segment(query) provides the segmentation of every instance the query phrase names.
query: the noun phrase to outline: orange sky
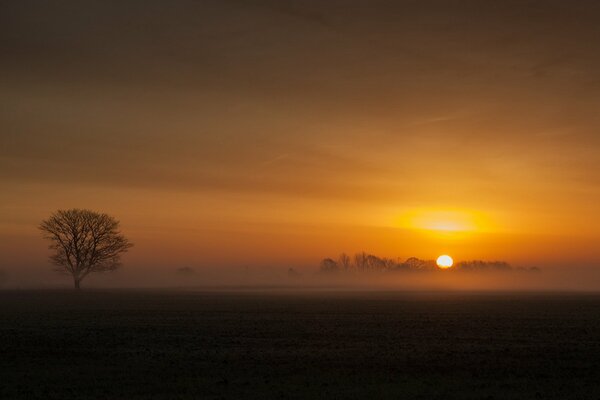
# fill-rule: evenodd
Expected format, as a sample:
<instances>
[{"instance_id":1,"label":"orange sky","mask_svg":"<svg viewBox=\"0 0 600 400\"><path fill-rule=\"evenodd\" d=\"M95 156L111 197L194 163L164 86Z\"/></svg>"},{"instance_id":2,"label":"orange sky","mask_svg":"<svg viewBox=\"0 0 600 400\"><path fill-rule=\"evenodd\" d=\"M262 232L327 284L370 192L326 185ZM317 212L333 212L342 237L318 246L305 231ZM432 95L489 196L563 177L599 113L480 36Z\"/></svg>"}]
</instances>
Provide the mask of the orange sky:
<instances>
[{"instance_id":1,"label":"orange sky","mask_svg":"<svg viewBox=\"0 0 600 400\"><path fill-rule=\"evenodd\" d=\"M599 6L593 2L550 1L541 3L465 1L451 7L444 2L329 1L284 2L267 0L246 2L98 3L65 2L27 7L16 2L0 6L0 23L5 39L0 45L0 267L46 266L46 248L35 226L57 208L81 207L110 213L122 221L123 230L137 246L125 258L131 267L156 266L315 266L322 257L365 250L383 256L432 258L446 252L458 259L502 259L516 265L563 266L600 264L600 212L600 47Z\"/></svg>"}]
</instances>

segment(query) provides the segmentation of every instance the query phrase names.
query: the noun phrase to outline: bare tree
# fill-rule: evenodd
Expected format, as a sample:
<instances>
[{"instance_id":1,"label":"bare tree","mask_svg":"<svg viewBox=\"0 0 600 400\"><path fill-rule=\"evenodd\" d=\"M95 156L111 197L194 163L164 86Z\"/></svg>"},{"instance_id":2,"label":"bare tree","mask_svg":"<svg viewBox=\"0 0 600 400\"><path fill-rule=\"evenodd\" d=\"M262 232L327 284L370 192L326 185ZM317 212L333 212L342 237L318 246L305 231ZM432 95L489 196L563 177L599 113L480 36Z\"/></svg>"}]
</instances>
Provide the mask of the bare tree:
<instances>
[{"instance_id":1,"label":"bare tree","mask_svg":"<svg viewBox=\"0 0 600 400\"><path fill-rule=\"evenodd\" d=\"M354 259L354 263L356 267L356 269L360 272L364 272L367 268L368 264L367 260L368 258L368 254L363 251L363 252L355 254Z\"/></svg>"},{"instance_id":2,"label":"bare tree","mask_svg":"<svg viewBox=\"0 0 600 400\"><path fill-rule=\"evenodd\" d=\"M407 269L416 270L424 269L425 263L425 261L415 257L409 257L403 264L409 268Z\"/></svg>"},{"instance_id":3,"label":"bare tree","mask_svg":"<svg viewBox=\"0 0 600 400\"><path fill-rule=\"evenodd\" d=\"M326 258L321 261L320 266L320 271L323 272L329 273L333 272L337 272L339 269L337 262L330 258Z\"/></svg>"},{"instance_id":4,"label":"bare tree","mask_svg":"<svg viewBox=\"0 0 600 400\"><path fill-rule=\"evenodd\" d=\"M90 273L112 271L120 267L120 256L134 245L118 230L119 222L109 215L82 209L58 210L49 218L43 221L39 227L45 238L51 241L49 248L55 252L50 257L51 262L56 266L56 271L72 275L75 288L79 290L81 281Z\"/></svg>"},{"instance_id":5,"label":"bare tree","mask_svg":"<svg viewBox=\"0 0 600 400\"><path fill-rule=\"evenodd\" d=\"M493 270L510 270L513 268L507 262L501 261L491 261L475 260L470 261L462 261L456 264L456 270L472 271Z\"/></svg>"},{"instance_id":6,"label":"bare tree","mask_svg":"<svg viewBox=\"0 0 600 400\"><path fill-rule=\"evenodd\" d=\"M366 259L369 271L382 271L386 269L386 264L385 260L371 254L369 254Z\"/></svg>"},{"instance_id":7,"label":"bare tree","mask_svg":"<svg viewBox=\"0 0 600 400\"><path fill-rule=\"evenodd\" d=\"M343 271L348 272L351 268L351 262L350 257L345 253L343 253L339 256L338 261L338 265Z\"/></svg>"}]
</instances>

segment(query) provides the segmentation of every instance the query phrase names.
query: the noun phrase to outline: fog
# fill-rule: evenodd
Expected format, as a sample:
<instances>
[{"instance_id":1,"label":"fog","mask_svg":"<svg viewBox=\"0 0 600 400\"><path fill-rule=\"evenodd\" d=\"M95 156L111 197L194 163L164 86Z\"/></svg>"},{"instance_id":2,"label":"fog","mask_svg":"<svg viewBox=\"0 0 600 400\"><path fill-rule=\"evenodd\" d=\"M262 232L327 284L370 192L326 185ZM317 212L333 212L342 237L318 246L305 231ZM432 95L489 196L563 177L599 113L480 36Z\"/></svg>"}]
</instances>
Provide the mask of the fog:
<instances>
[{"instance_id":1,"label":"fog","mask_svg":"<svg viewBox=\"0 0 600 400\"><path fill-rule=\"evenodd\" d=\"M344 273L326 274L318 272L317 268L296 268L282 267L197 268L183 267L123 268L115 272L89 275L82 284L83 290L132 288L141 289L229 290L280 290L284 291L315 290L346 290L439 291L600 291L600 272L595 266L564 268L542 268L538 271L514 269L507 271L418 271L366 273ZM5 268L0 270L0 288L4 290L27 289L56 289L71 288L73 284L70 276L54 272L48 267L22 267L18 269Z\"/></svg>"}]
</instances>

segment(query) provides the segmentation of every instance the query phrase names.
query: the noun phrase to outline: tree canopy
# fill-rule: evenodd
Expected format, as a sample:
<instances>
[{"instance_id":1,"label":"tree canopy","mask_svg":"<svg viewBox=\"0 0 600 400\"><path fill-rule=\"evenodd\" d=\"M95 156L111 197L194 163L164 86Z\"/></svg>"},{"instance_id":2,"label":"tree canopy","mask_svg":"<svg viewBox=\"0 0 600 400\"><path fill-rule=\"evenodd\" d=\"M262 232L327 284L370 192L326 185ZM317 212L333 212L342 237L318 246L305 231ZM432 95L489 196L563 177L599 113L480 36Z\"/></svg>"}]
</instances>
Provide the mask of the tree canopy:
<instances>
[{"instance_id":1,"label":"tree canopy","mask_svg":"<svg viewBox=\"0 0 600 400\"><path fill-rule=\"evenodd\" d=\"M71 209L69 210L59 210L42 222L39 227L46 239L50 240L49 248L54 251L49 260L56 266L57 271L72 275L75 287L79 288L82 280L90 273L113 271L120 266L120 256L134 245L119 231L119 221L106 214L83 209Z\"/></svg>"}]
</instances>

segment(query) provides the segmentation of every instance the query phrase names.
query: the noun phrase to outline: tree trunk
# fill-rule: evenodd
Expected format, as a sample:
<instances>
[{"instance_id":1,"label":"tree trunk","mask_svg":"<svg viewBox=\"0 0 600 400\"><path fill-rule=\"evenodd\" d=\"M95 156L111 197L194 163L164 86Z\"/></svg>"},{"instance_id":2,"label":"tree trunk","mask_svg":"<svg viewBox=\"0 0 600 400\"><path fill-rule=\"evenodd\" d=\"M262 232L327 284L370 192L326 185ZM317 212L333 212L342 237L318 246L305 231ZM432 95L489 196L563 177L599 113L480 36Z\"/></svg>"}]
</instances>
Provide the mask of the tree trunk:
<instances>
[{"instance_id":1,"label":"tree trunk","mask_svg":"<svg viewBox=\"0 0 600 400\"><path fill-rule=\"evenodd\" d=\"M80 282L82 280L77 277L74 277L74 287L76 290L80 290Z\"/></svg>"}]
</instances>

